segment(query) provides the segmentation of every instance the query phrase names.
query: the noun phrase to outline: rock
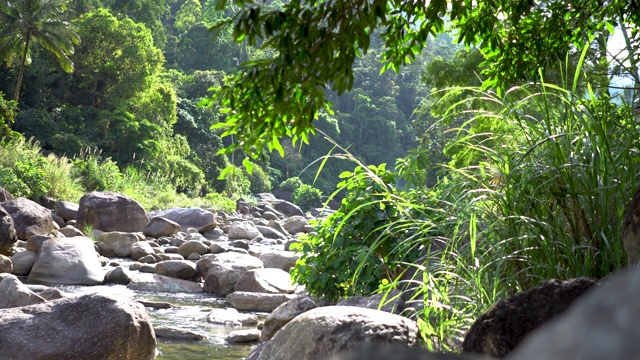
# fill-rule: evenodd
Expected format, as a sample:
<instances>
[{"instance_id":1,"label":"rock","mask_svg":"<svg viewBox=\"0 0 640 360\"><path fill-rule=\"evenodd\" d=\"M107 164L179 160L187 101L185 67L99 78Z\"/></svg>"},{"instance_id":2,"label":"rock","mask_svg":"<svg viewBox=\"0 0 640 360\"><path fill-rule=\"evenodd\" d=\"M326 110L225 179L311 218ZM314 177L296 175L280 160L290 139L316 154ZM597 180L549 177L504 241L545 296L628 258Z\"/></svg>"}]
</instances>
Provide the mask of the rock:
<instances>
[{"instance_id":1,"label":"rock","mask_svg":"<svg viewBox=\"0 0 640 360\"><path fill-rule=\"evenodd\" d=\"M293 216L289 218L284 222L283 227L291 234L295 234L301 232L303 232L304 228L308 223L307 219L303 216Z\"/></svg>"},{"instance_id":2,"label":"rock","mask_svg":"<svg viewBox=\"0 0 640 360\"><path fill-rule=\"evenodd\" d=\"M105 283L115 284L128 285L131 281L132 274L127 270L121 267L116 267L106 273L105 278Z\"/></svg>"},{"instance_id":3,"label":"rock","mask_svg":"<svg viewBox=\"0 0 640 360\"><path fill-rule=\"evenodd\" d=\"M197 273L196 269L196 265L192 261L184 260L170 260L166 261L162 261L156 264L156 274L163 275L186 280L193 279Z\"/></svg>"},{"instance_id":4,"label":"rock","mask_svg":"<svg viewBox=\"0 0 640 360\"><path fill-rule=\"evenodd\" d=\"M43 242L51 239L53 237L41 235L34 235L27 240L25 248L30 251L31 251L37 254L39 252Z\"/></svg>"},{"instance_id":5,"label":"rock","mask_svg":"<svg viewBox=\"0 0 640 360\"><path fill-rule=\"evenodd\" d=\"M303 295L295 298L282 304L272 311L265 321L262 330L261 337L261 341L266 341L273 337L276 332L294 318L305 312L318 307L318 305L307 295Z\"/></svg>"},{"instance_id":6,"label":"rock","mask_svg":"<svg viewBox=\"0 0 640 360\"><path fill-rule=\"evenodd\" d=\"M22 240L26 240L33 235L44 235L48 234L54 230L53 221L51 215L51 211L32 201L21 197L15 199L3 202L2 206L11 216L13 220L17 237Z\"/></svg>"},{"instance_id":7,"label":"rock","mask_svg":"<svg viewBox=\"0 0 640 360\"><path fill-rule=\"evenodd\" d=\"M35 261L36 255L33 251L25 251L19 252L12 256L11 260L13 264L13 269L11 273L15 275L22 276L28 275L32 268Z\"/></svg>"},{"instance_id":8,"label":"rock","mask_svg":"<svg viewBox=\"0 0 640 360\"><path fill-rule=\"evenodd\" d=\"M139 241L138 237L131 233L114 231L115 232L103 232L97 237L97 242L105 243L106 247L100 247L101 253L103 256L110 257L130 257L130 249L133 244Z\"/></svg>"},{"instance_id":9,"label":"rock","mask_svg":"<svg viewBox=\"0 0 640 360\"><path fill-rule=\"evenodd\" d=\"M58 289L49 287L38 293L38 295L46 300L52 300L61 299L67 297Z\"/></svg>"},{"instance_id":10,"label":"rock","mask_svg":"<svg viewBox=\"0 0 640 360\"><path fill-rule=\"evenodd\" d=\"M57 224L57 228L65 227L67 225L65 221L58 215L54 212L49 213L51 214L52 219L54 222L54 228L55 228Z\"/></svg>"},{"instance_id":11,"label":"rock","mask_svg":"<svg viewBox=\"0 0 640 360\"><path fill-rule=\"evenodd\" d=\"M286 360L303 359L314 360L327 359L334 354L344 351L351 350L365 343L405 345L412 348L417 344L419 335L417 324L413 321L400 316L374 310L352 307L329 306L312 309L296 317L277 332L268 342L264 343L258 354L247 357L258 360Z\"/></svg>"},{"instance_id":12,"label":"rock","mask_svg":"<svg viewBox=\"0 0 640 360\"><path fill-rule=\"evenodd\" d=\"M236 211L237 213L246 215L250 213L251 209L244 199L241 198L236 201Z\"/></svg>"},{"instance_id":13,"label":"rock","mask_svg":"<svg viewBox=\"0 0 640 360\"><path fill-rule=\"evenodd\" d=\"M56 214L66 221L77 220L78 216L79 204L63 201L57 201L55 204L54 210Z\"/></svg>"},{"instance_id":14,"label":"rock","mask_svg":"<svg viewBox=\"0 0 640 360\"><path fill-rule=\"evenodd\" d=\"M228 234L229 239L247 239L249 240L254 238L257 236L261 235L260 231L256 227L254 223L249 221L236 221L231 224L229 229Z\"/></svg>"},{"instance_id":15,"label":"rock","mask_svg":"<svg viewBox=\"0 0 640 360\"><path fill-rule=\"evenodd\" d=\"M131 281L127 286L129 289L138 291L159 292L182 293L202 293L203 291L201 286L195 282L156 274L144 273L133 273Z\"/></svg>"},{"instance_id":16,"label":"rock","mask_svg":"<svg viewBox=\"0 0 640 360\"><path fill-rule=\"evenodd\" d=\"M12 195L7 190L0 186L0 203L10 200L12 200L14 199Z\"/></svg>"},{"instance_id":17,"label":"rock","mask_svg":"<svg viewBox=\"0 0 640 360\"><path fill-rule=\"evenodd\" d=\"M291 270L295 266L296 262L301 256L292 251L283 251L271 250L269 251L264 251L257 254L257 257L262 260L265 268L275 268L287 271Z\"/></svg>"},{"instance_id":18,"label":"rock","mask_svg":"<svg viewBox=\"0 0 640 360\"><path fill-rule=\"evenodd\" d=\"M170 253L168 254L164 253L160 253L155 255L160 258L160 261L173 260L186 260L182 256L176 253Z\"/></svg>"},{"instance_id":19,"label":"rock","mask_svg":"<svg viewBox=\"0 0 640 360\"><path fill-rule=\"evenodd\" d=\"M76 298L66 298L23 307L0 310L0 350L4 359L33 359L46 360L69 359L155 359L156 340L149 316L143 306L131 300L115 299L100 295L92 294Z\"/></svg>"},{"instance_id":20,"label":"rock","mask_svg":"<svg viewBox=\"0 0 640 360\"><path fill-rule=\"evenodd\" d=\"M212 212L198 207L191 208L176 208L154 212L150 213L150 217L156 217L160 216L179 224L182 229L194 228L201 232L214 228L216 225L215 217Z\"/></svg>"},{"instance_id":21,"label":"rock","mask_svg":"<svg viewBox=\"0 0 640 360\"><path fill-rule=\"evenodd\" d=\"M212 254L219 254L225 252L225 250L220 244L214 243L209 246L209 253Z\"/></svg>"},{"instance_id":22,"label":"rock","mask_svg":"<svg viewBox=\"0 0 640 360\"><path fill-rule=\"evenodd\" d=\"M81 231L76 228L72 226L66 226L64 227L59 229L58 231L66 237L82 236L86 236Z\"/></svg>"},{"instance_id":23,"label":"rock","mask_svg":"<svg viewBox=\"0 0 640 360\"><path fill-rule=\"evenodd\" d=\"M203 255L209 251L208 246L197 240L189 240L181 244L178 248L178 252L183 258L187 258L191 253L197 253Z\"/></svg>"},{"instance_id":24,"label":"rock","mask_svg":"<svg viewBox=\"0 0 640 360\"><path fill-rule=\"evenodd\" d=\"M237 281L245 272L249 270L263 267L262 261L252 256L248 255L230 252L211 255L204 256L197 264L198 273L204 278L204 292L211 293L221 296L225 296L233 291L234 286Z\"/></svg>"},{"instance_id":25,"label":"rock","mask_svg":"<svg viewBox=\"0 0 640 360\"><path fill-rule=\"evenodd\" d=\"M177 327L165 326L155 326L154 329L156 337L171 340L183 340L199 341L207 339L206 335L187 329Z\"/></svg>"},{"instance_id":26,"label":"rock","mask_svg":"<svg viewBox=\"0 0 640 360\"><path fill-rule=\"evenodd\" d=\"M231 241L229 244L230 247L242 249L247 250L249 250L249 243L245 240L234 240L236 241Z\"/></svg>"},{"instance_id":27,"label":"rock","mask_svg":"<svg viewBox=\"0 0 640 360\"><path fill-rule=\"evenodd\" d=\"M256 225L257 230L266 238L275 239L279 239L284 241L288 240L287 239L286 235L279 231L273 228L268 226Z\"/></svg>"},{"instance_id":28,"label":"rock","mask_svg":"<svg viewBox=\"0 0 640 360\"><path fill-rule=\"evenodd\" d=\"M397 360L483 360L489 360L489 357L480 357L472 354L434 353L422 348L414 348L398 345L365 343L353 350L340 353L331 357L330 360L386 360L390 359Z\"/></svg>"},{"instance_id":29,"label":"rock","mask_svg":"<svg viewBox=\"0 0 640 360\"><path fill-rule=\"evenodd\" d=\"M258 323L258 317L254 314L249 314L239 313L236 309L230 308L222 309L224 308L218 308L211 310L208 316L208 322L218 325L233 327L248 326L256 326Z\"/></svg>"},{"instance_id":30,"label":"rock","mask_svg":"<svg viewBox=\"0 0 640 360\"><path fill-rule=\"evenodd\" d=\"M234 331L230 333L225 337L225 341L230 344L258 342L260 339L260 330L256 329L248 329L246 330L240 330Z\"/></svg>"},{"instance_id":31,"label":"rock","mask_svg":"<svg viewBox=\"0 0 640 360\"><path fill-rule=\"evenodd\" d=\"M126 196L111 192L92 192L83 196L80 200L78 212L78 227L83 229L86 226L90 226L94 229L106 232L138 232L142 231L149 221L143 207L136 201Z\"/></svg>"},{"instance_id":32,"label":"rock","mask_svg":"<svg viewBox=\"0 0 640 360\"><path fill-rule=\"evenodd\" d=\"M225 301L238 310L265 312L270 312L274 310L282 304L296 297L296 295L290 294L269 294L263 293L241 292L236 291L227 295Z\"/></svg>"},{"instance_id":33,"label":"rock","mask_svg":"<svg viewBox=\"0 0 640 360\"><path fill-rule=\"evenodd\" d=\"M93 242L88 237L74 237L70 238L52 238L42 243L42 247L37 255L32 269L28 278L30 282L50 284L81 285L95 285L103 283L104 279L104 274L98 256L94 249Z\"/></svg>"},{"instance_id":34,"label":"rock","mask_svg":"<svg viewBox=\"0 0 640 360\"><path fill-rule=\"evenodd\" d=\"M157 217L153 217L147 225L143 230L143 232L146 236L158 238L162 236L171 236L175 234L180 230L181 226L176 222L168 219L164 217L159 216Z\"/></svg>"},{"instance_id":35,"label":"rock","mask_svg":"<svg viewBox=\"0 0 640 360\"><path fill-rule=\"evenodd\" d=\"M381 293L368 296L353 296L340 300L335 306L350 306L373 309L392 313L399 314L404 310L405 306L401 296L402 295L399 290L393 290L387 294L388 293ZM383 299L383 297L385 302L379 310L379 306Z\"/></svg>"},{"instance_id":36,"label":"rock","mask_svg":"<svg viewBox=\"0 0 640 360\"><path fill-rule=\"evenodd\" d=\"M566 281L554 280L548 280L527 291L517 293L506 299L499 300L475 321L468 331L462 344L463 351L473 353L479 353L501 358L514 349L526 335L541 325L551 320L566 310L577 298L596 285L597 281L587 278L578 278Z\"/></svg>"},{"instance_id":37,"label":"rock","mask_svg":"<svg viewBox=\"0 0 640 360\"><path fill-rule=\"evenodd\" d=\"M10 249L17 243L18 239L13 219L9 213L0 205L0 254L8 255L12 254ZM0 195L2 194L0 191Z\"/></svg>"},{"instance_id":38,"label":"rock","mask_svg":"<svg viewBox=\"0 0 640 360\"><path fill-rule=\"evenodd\" d=\"M13 265L12 261L10 257L4 255L0 255L0 273L7 273L11 274L13 270Z\"/></svg>"},{"instance_id":39,"label":"rock","mask_svg":"<svg viewBox=\"0 0 640 360\"><path fill-rule=\"evenodd\" d=\"M292 285L291 277L288 273L280 269L268 268L261 268L246 271L235 284L234 291L248 292L269 293L277 294L281 293L288 294L294 293L295 289Z\"/></svg>"},{"instance_id":40,"label":"rock","mask_svg":"<svg viewBox=\"0 0 640 360\"><path fill-rule=\"evenodd\" d=\"M640 314L638 299L640 295L640 270L633 268L613 277L610 282L593 288L573 303L567 311L549 323L540 327L529 335L524 340L506 359L512 360L619 360L636 359L640 353L640 329L637 325Z\"/></svg>"},{"instance_id":41,"label":"rock","mask_svg":"<svg viewBox=\"0 0 640 360\"><path fill-rule=\"evenodd\" d=\"M296 205L288 201L283 201L276 204L275 205L275 209L280 212L289 217L296 216L304 216L304 212Z\"/></svg>"},{"instance_id":42,"label":"rock","mask_svg":"<svg viewBox=\"0 0 640 360\"><path fill-rule=\"evenodd\" d=\"M173 304L166 302L147 301L143 300L136 300L144 306L156 309L168 309L177 308Z\"/></svg>"},{"instance_id":43,"label":"rock","mask_svg":"<svg viewBox=\"0 0 640 360\"><path fill-rule=\"evenodd\" d=\"M129 249L129 254L134 260L138 260L145 256L155 254L155 252L151 245L145 241L138 241L132 243Z\"/></svg>"},{"instance_id":44,"label":"rock","mask_svg":"<svg viewBox=\"0 0 640 360\"><path fill-rule=\"evenodd\" d=\"M3 294L0 298L0 309L4 309L9 308L25 306L42 303L47 301L32 291L14 276L7 276L0 283L0 294Z\"/></svg>"},{"instance_id":45,"label":"rock","mask_svg":"<svg viewBox=\"0 0 640 360\"><path fill-rule=\"evenodd\" d=\"M208 230L202 233L202 234L205 238L214 240L219 238L219 237L224 235L224 233L220 228L216 227L215 228Z\"/></svg>"}]
</instances>

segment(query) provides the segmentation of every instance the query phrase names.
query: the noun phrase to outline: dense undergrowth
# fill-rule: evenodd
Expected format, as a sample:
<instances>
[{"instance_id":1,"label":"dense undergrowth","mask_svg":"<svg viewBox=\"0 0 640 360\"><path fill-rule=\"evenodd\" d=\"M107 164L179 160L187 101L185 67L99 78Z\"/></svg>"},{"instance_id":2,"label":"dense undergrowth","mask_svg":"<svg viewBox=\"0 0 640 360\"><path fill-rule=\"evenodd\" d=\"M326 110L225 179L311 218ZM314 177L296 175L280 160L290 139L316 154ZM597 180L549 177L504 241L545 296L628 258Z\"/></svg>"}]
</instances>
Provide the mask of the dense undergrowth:
<instances>
[{"instance_id":1,"label":"dense undergrowth","mask_svg":"<svg viewBox=\"0 0 640 360\"><path fill-rule=\"evenodd\" d=\"M464 91L473 95L448 107L442 119L456 135L444 150L452 161L441 165L437 185L425 187L424 153L418 149L406 159L399 159L394 173L381 166L366 166L360 163L353 172L343 173L339 187L347 193L339 210L318 226L317 235L309 236L299 247L302 257L291 274L313 294L332 298L386 292L388 302L398 295L390 289L400 289L404 298L419 304L412 316L417 319L425 342L431 348L456 349L456 339L460 339L473 321L494 302L511 294L535 286L543 279L585 276L603 277L624 266L626 261L621 241L621 231L624 208L636 187L639 141L638 126L628 105L616 105L606 93L595 93L588 81L580 88L542 83L513 87L502 95L477 88L453 88L442 98L453 97ZM400 179L407 183L407 188L397 188Z\"/></svg>"}]
</instances>

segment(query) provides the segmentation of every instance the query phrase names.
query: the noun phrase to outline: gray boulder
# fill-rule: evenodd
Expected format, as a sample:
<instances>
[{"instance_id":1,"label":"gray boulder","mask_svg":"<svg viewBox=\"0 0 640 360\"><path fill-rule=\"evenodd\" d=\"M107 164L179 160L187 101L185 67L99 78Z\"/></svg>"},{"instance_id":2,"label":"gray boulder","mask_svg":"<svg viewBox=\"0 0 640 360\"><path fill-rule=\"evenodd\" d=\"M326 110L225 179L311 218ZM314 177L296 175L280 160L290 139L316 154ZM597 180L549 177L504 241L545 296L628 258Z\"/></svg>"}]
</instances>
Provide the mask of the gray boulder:
<instances>
[{"instance_id":1,"label":"gray boulder","mask_svg":"<svg viewBox=\"0 0 640 360\"><path fill-rule=\"evenodd\" d=\"M257 256L263 263L265 268L275 268L287 271L291 270L295 266L296 262L301 256L292 251L286 251L270 250L258 253Z\"/></svg>"},{"instance_id":2,"label":"gray boulder","mask_svg":"<svg viewBox=\"0 0 640 360\"><path fill-rule=\"evenodd\" d=\"M258 342L260 339L260 330L256 329L247 329L245 330L239 330L231 332L225 337L225 341L230 344L245 343Z\"/></svg>"},{"instance_id":3,"label":"gray boulder","mask_svg":"<svg viewBox=\"0 0 640 360\"><path fill-rule=\"evenodd\" d=\"M249 270L263 267L262 261L252 256L233 252L226 252L226 253L206 255L201 258L197 264L198 273L204 277L204 292L211 293L221 296L225 296L232 292L236 282L245 272Z\"/></svg>"},{"instance_id":4,"label":"gray boulder","mask_svg":"<svg viewBox=\"0 0 640 360\"><path fill-rule=\"evenodd\" d=\"M282 201L276 204L275 205L275 209L280 212L289 217L292 216L303 216L304 212L296 205L288 201Z\"/></svg>"},{"instance_id":5,"label":"gray boulder","mask_svg":"<svg viewBox=\"0 0 640 360\"><path fill-rule=\"evenodd\" d=\"M11 255L11 249L15 244L18 240L14 222L10 214L0 205L0 254Z\"/></svg>"},{"instance_id":6,"label":"gray boulder","mask_svg":"<svg viewBox=\"0 0 640 360\"><path fill-rule=\"evenodd\" d=\"M66 226L61 228L57 231L66 237L82 236L86 235L81 231L74 227L69 225Z\"/></svg>"},{"instance_id":7,"label":"gray boulder","mask_svg":"<svg viewBox=\"0 0 640 360\"><path fill-rule=\"evenodd\" d=\"M177 327L169 326L155 326L154 329L156 337L168 340L191 341L199 341L204 340L208 337L201 333L197 332L187 329Z\"/></svg>"},{"instance_id":8,"label":"gray boulder","mask_svg":"<svg viewBox=\"0 0 640 360\"><path fill-rule=\"evenodd\" d=\"M305 312L318 307L318 305L307 295L303 295L295 298L282 304L272 311L265 321L261 334L261 341L267 341L281 328L297 316Z\"/></svg>"},{"instance_id":9,"label":"gray boulder","mask_svg":"<svg viewBox=\"0 0 640 360\"><path fill-rule=\"evenodd\" d=\"M396 314L400 314L404 310L405 306L401 294L400 290L393 290L388 293L381 293L368 296L353 296L340 300L335 306L350 306L366 308L388 312ZM384 304L380 309L379 306L383 300L384 297Z\"/></svg>"},{"instance_id":10,"label":"gray boulder","mask_svg":"<svg viewBox=\"0 0 640 360\"><path fill-rule=\"evenodd\" d=\"M189 240L181 244L178 248L178 254L187 259L190 254L195 253L202 255L206 254L209 250L207 245L202 242L198 240Z\"/></svg>"},{"instance_id":11,"label":"gray boulder","mask_svg":"<svg viewBox=\"0 0 640 360\"><path fill-rule=\"evenodd\" d=\"M4 309L9 308L25 306L42 303L47 301L32 291L14 276L7 276L0 283L0 294L3 294L0 298L0 309Z\"/></svg>"},{"instance_id":12,"label":"gray boulder","mask_svg":"<svg viewBox=\"0 0 640 360\"><path fill-rule=\"evenodd\" d=\"M396 360L489 360L493 358L482 357L472 354L465 353L461 354L449 353L434 353L422 348L414 348L398 345L365 343L353 350L340 353L331 357L330 360L387 360L391 359Z\"/></svg>"},{"instance_id":13,"label":"gray boulder","mask_svg":"<svg viewBox=\"0 0 640 360\"><path fill-rule=\"evenodd\" d=\"M287 239L286 235L279 231L271 227L267 226L259 225L255 225L256 229L266 238L273 239L279 239L284 241L288 240Z\"/></svg>"},{"instance_id":14,"label":"gray boulder","mask_svg":"<svg viewBox=\"0 0 640 360\"><path fill-rule=\"evenodd\" d=\"M121 267L117 267L105 273L105 283L115 284L128 285L131 281L132 276L130 271Z\"/></svg>"},{"instance_id":15,"label":"gray boulder","mask_svg":"<svg viewBox=\"0 0 640 360\"><path fill-rule=\"evenodd\" d=\"M557 280L548 280L529 290L515 294L508 298L500 300L494 304L474 322L467 333L461 347L465 352L485 354L495 357L502 358L514 349L526 335L538 327L563 313L579 297L587 291L597 285L597 281L589 278L579 278L565 281Z\"/></svg>"},{"instance_id":16,"label":"gray boulder","mask_svg":"<svg viewBox=\"0 0 640 360\"><path fill-rule=\"evenodd\" d=\"M4 255L0 255L0 273L6 273L11 274L13 270L13 265L12 261L10 257Z\"/></svg>"},{"instance_id":17,"label":"gray boulder","mask_svg":"<svg viewBox=\"0 0 640 360\"><path fill-rule=\"evenodd\" d=\"M234 291L248 292L269 293L277 294L281 293L286 294L291 294L296 290L294 289L290 275L286 272L280 269L270 268L260 268L246 271L238 280L235 284Z\"/></svg>"},{"instance_id":18,"label":"gray boulder","mask_svg":"<svg viewBox=\"0 0 640 360\"><path fill-rule=\"evenodd\" d=\"M51 211L36 203L25 198L20 197L15 199L3 202L2 206L12 217L15 227L17 238L23 240L27 240L33 235L44 235L48 234L54 230L53 221L51 215Z\"/></svg>"},{"instance_id":19,"label":"gray boulder","mask_svg":"<svg viewBox=\"0 0 640 360\"><path fill-rule=\"evenodd\" d=\"M343 307L329 306L312 309L298 316L283 327L254 354L250 354L248 358L259 360L295 360L299 359L312 360L325 360L337 353L354 349L364 343L389 344L395 344L413 347L417 345L419 334L417 324L413 321L403 317L375 310L351 307Z\"/></svg>"},{"instance_id":20,"label":"gray boulder","mask_svg":"<svg viewBox=\"0 0 640 360\"><path fill-rule=\"evenodd\" d=\"M88 237L74 237L70 238L52 238L42 243L42 246L35 259L33 267L28 278L30 282L50 284L83 285L95 285L103 283L104 279L104 273L98 256L94 248L93 242Z\"/></svg>"},{"instance_id":21,"label":"gray boulder","mask_svg":"<svg viewBox=\"0 0 640 360\"><path fill-rule=\"evenodd\" d=\"M162 236L171 236L175 234L180 230L181 226L176 222L168 219L164 217L152 217L148 225L143 229L143 233L147 236L158 238Z\"/></svg>"},{"instance_id":22,"label":"gray boulder","mask_svg":"<svg viewBox=\"0 0 640 360\"><path fill-rule=\"evenodd\" d=\"M22 276L28 275L32 268L36 257L36 253L26 250L28 251L23 251L19 252L12 256L11 260L13 264L13 269L11 273L15 275Z\"/></svg>"},{"instance_id":23,"label":"gray boulder","mask_svg":"<svg viewBox=\"0 0 640 360\"><path fill-rule=\"evenodd\" d=\"M155 252L151 246L148 241L137 241L132 243L129 249L129 255L135 260L139 260L145 256L155 254Z\"/></svg>"},{"instance_id":24,"label":"gray boulder","mask_svg":"<svg viewBox=\"0 0 640 360\"><path fill-rule=\"evenodd\" d=\"M247 314L238 312L236 309L230 308L217 308L210 311L208 318L208 322L213 324L227 326L231 327L250 326L256 326L258 323L258 317L254 314Z\"/></svg>"},{"instance_id":25,"label":"gray boulder","mask_svg":"<svg viewBox=\"0 0 640 360\"><path fill-rule=\"evenodd\" d=\"M138 237L131 233L115 231L111 232L104 232L99 235L96 242L103 243L99 245L101 255L108 257L126 257L130 256L130 249L133 244L139 241Z\"/></svg>"},{"instance_id":26,"label":"gray boulder","mask_svg":"<svg viewBox=\"0 0 640 360\"><path fill-rule=\"evenodd\" d=\"M14 198L7 190L0 186L0 203L10 200L14 199Z\"/></svg>"},{"instance_id":27,"label":"gray boulder","mask_svg":"<svg viewBox=\"0 0 640 360\"><path fill-rule=\"evenodd\" d=\"M292 216L285 220L283 227L291 234L295 234L303 231L306 225L308 225L308 222L306 218L302 216Z\"/></svg>"},{"instance_id":28,"label":"gray boulder","mask_svg":"<svg viewBox=\"0 0 640 360\"><path fill-rule=\"evenodd\" d=\"M155 265L156 269L156 273L159 275L163 275L186 280L193 279L197 273L196 269L196 265L192 261L184 260L169 260L165 261L161 261Z\"/></svg>"},{"instance_id":29,"label":"gray boulder","mask_svg":"<svg viewBox=\"0 0 640 360\"><path fill-rule=\"evenodd\" d=\"M57 201L55 204L55 213L59 216L66 221L77 220L78 216L79 204L63 201Z\"/></svg>"},{"instance_id":30,"label":"gray boulder","mask_svg":"<svg viewBox=\"0 0 640 360\"><path fill-rule=\"evenodd\" d=\"M231 224L228 231L228 235L229 239L247 239L249 240L261 235L260 231L256 227L254 223L249 221L236 221Z\"/></svg>"},{"instance_id":31,"label":"gray boulder","mask_svg":"<svg viewBox=\"0 0 640 360\"><path fill-rule=\"evenodd\" d=\"M29 251L31 251L37 254L39 252L43 242L48 240L52 238L51 236L38 235L34 235L29 238L26 242L25 248Z\"/></svg>"},{"instance_id":32,"label":"gray boulder","mask_svg":"<svg viewBox=\"0 0 640 360\"><path fill-rule=\"evenodd\" d=\"M140 291L153 292L185 293L202 293L203 291L202 287L196 282L167 276L149 273L132 273L131 280L127 287L132 290Z\"/></svg>"},{"instance_id":33,"label":"gray boulder","mask_svg":"<svg viewBox=\"0 0 640 360\"><path fill-rule=\"evenodd\" d=\"M143 306L131 300L115 299L101 295L93 294L75 298L65 298L34 305L0 310L0 352L5 359L31 359L48 360L71 359L128 359L151 360L155 358L156 342L154 331L149 317Z\"/></svg>"},{"instance_id":34,"label":"gray boulder","mask_svg":"<svg viewBox=\"0 0 640 360\"><path fill-rule=\"evenodd\" d=\"M80 200L78 212L78 227L83 228L90 225L94 230L98 230L106 232L120 231L121 232L141 232L149 222L144 208L136 201L128 197L121 194L110 192L93 192L83 196Z\"/></svg>"},{"instance_id":35,"label":"gray boulder","mask_svg":"<svg viewBox=\"0 0 640 360\"><path fill-rule=\"evenodd\" d=\"M593 288L572 304L568 310L554 320L532 332L506 359L513 360L620 360L637 359L640 352L640 329L637 325L640 318L640 308L637 303L640 296L640 270L633 268L612 278L609 283Z\"/></svg>"},{"instance_id":36,"label":"gray boulder","mask_svg":"<svg viewBox=\"0 0 640 360\"><path fill-rule=\"evenodd\" d=\"M291 300L296 297L296 295L290 294L272 294L264 293L242 292L237 291L226 295L226 302L238 310L247 311L270 312L274 310L279 306L284 303Z\"/></svg>"},{"instance_id":37,"label":"gray boulder","mask_svg":"<svg viewBox=\"0 0 640 360\"><path fill-rule=\"evenodd\" d=\"M214 228L216 225L215 217L212 212L198 207L191 208L176 208L165 210L151 212L149 217L163 217L176 223L179 224L182 229L194 228L201 232Z\"/></svg>"}]
</instances>

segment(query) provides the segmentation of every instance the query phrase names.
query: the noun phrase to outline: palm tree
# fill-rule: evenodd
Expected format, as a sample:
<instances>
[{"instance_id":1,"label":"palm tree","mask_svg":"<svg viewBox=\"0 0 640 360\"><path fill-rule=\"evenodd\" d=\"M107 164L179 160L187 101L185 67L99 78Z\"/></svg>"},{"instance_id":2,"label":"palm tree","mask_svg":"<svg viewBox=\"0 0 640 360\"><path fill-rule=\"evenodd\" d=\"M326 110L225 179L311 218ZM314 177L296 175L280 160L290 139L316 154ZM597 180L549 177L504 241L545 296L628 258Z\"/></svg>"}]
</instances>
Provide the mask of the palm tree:
<instances>
[{"instance_id":1,"label":"palm tree","mask_svg":"<svg viewBox=\"0 0 640 360\"><path fill-rule=\"evenodd\" d=\"M69 56L74 52L74 44L79 44L80 39L73 29L72 24L65 20L67 0L0 0L0 60L4 60L9 64L19 59L19 71L14 96L14 101L18 101L25 65L31 63L30 50L31 44L37 44L54 54L57 58L61 67L67 72L73 72L73 64Z\"/></svg>"}]
</instances>

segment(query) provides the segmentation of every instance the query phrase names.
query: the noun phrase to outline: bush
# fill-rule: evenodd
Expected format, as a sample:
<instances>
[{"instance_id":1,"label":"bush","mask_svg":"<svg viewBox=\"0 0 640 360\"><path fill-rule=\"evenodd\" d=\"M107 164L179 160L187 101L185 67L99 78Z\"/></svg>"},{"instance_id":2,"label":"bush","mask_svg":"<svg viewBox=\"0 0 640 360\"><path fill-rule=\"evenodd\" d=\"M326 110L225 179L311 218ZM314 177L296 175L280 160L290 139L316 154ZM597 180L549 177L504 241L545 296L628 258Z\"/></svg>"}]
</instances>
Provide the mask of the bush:
<instances>
[{"instance_id":1,"label":"bush","mask_svg":"<svg viewBox=\"0 0 640 360\"><path fill-rule=\"evenodd\" d=\"M14 164L14 169L4 167L0 168L0 184L15 197L26 197L34 200L46 195L51 185L45 179L45 173L41 168L43 161L39 161L35 164L19 161Z\"/></svg>"},{"instance_id":2,"label":"bush","mask_svg":"<svg viewBox=\"0 0 640 360\"><path fill-rule=\"evenodd\" d=\"M321 205L322 197L322 192L318 189L306 184L302 184L293 192L292 197L292 202L300 207L305 212L314 207L317 207Z\"/></svg>"},{"instance_id":3,"label":"bush","mask_svg":"<svg viewBox=\"0 0 640 360\"><path fill-rule=\"evenodd\" d=\"M292 193L295 191L303 184L300 178L296 176L297 177L292 177L287 179L281 183L280 182L279 188L280 190L292 192Z\"/></svg>"},{"instance_id":4,"label":"bush","mask_svg":"<svg viewBox=\"0 0 640 360\"><path fill-rule=\"evenodd\" d=\"M249 180L251 184L250 186L250 190L252 194L260 193L269 192L272 187L271 182L269 176L262 168L262 167L256 164L252 164L253 166L253 170L251 174L245 171L245 175Z\"/></svg>"},{"instance_id":5,"label":"bush","mask_svg":"<svg viewBox=\"0 0 640 360\"><path fill-rule=\"evenodd\" d=\"M74 164L73 173L79 180L81 185L88 191L103 191L115 189L122 178L122 175L116 163L109 158L103 160L100 155L101 151L94 151L88 149L79 156L83 157L73 161Z\"/></svg>"}]
</instances>

